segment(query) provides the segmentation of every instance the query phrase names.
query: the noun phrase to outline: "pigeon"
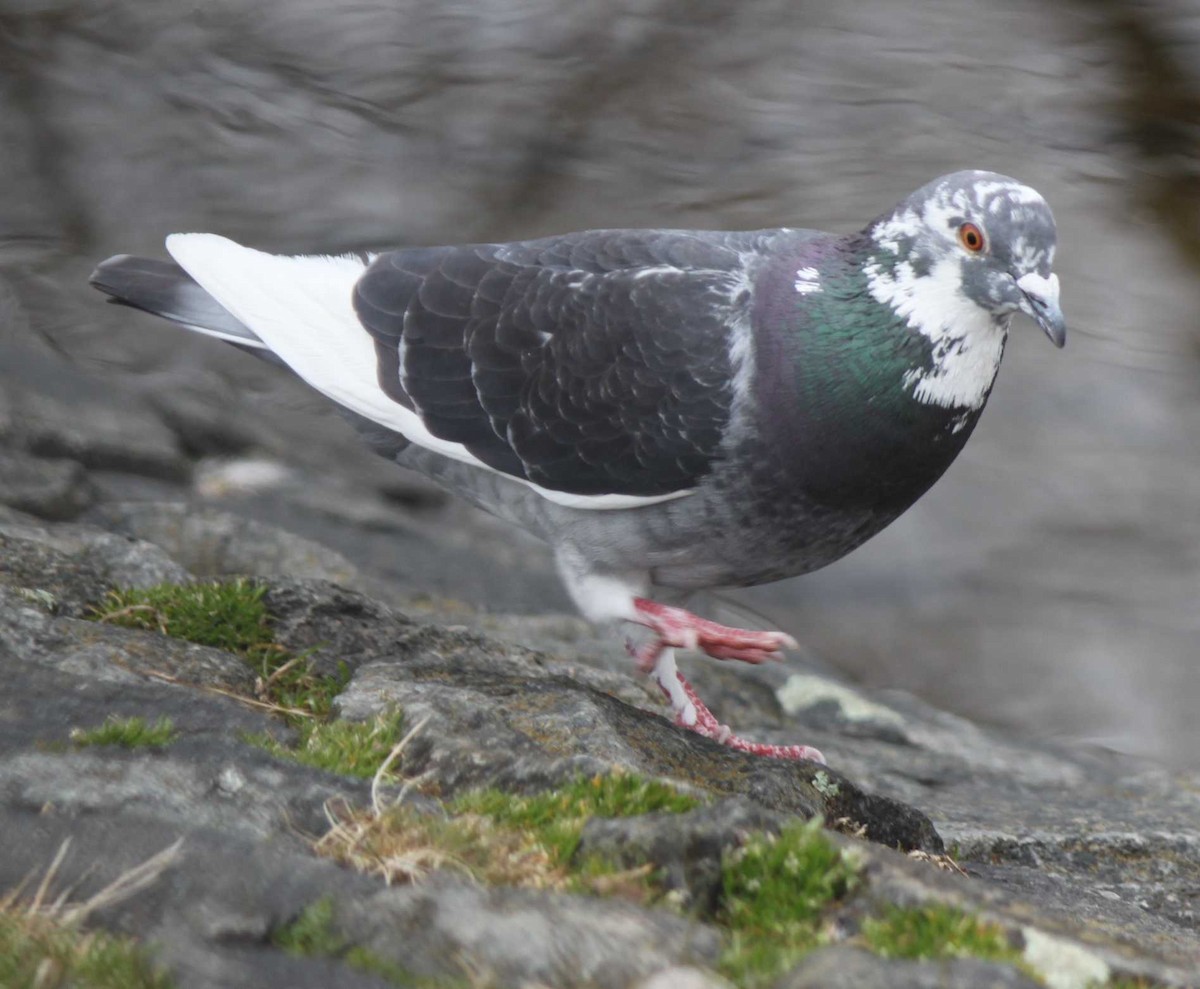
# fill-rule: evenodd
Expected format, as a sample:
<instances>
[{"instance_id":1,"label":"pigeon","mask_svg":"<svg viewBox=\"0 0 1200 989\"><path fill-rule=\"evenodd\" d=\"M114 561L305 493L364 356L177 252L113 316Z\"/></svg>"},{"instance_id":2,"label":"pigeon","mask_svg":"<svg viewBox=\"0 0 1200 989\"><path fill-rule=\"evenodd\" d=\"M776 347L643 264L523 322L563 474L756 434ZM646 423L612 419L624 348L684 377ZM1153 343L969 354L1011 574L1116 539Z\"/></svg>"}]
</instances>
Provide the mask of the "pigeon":
<instances>
[{"instance_id":1,"label":"pigeon","mask_svg":"<svg viewBox=\"0 0 1200 989\"><path fill-rule=\"evenodd\" d=\"M1011 178L987 171L961 171L933 180L853 234L788 228L740 232L605 228L518 242L403 248L379 254L293 257L264 253L207 232L167 236L171 262L120 255L100 263L90 281L114 302L147 311L285 366L343 409L374 449L549 543L564 585L584 616L595 623L632 623L648 630L630 652L667 698L675 723L738 750L772 758L825 761L813 746L762 744L737 735L708 709L675 665L677 648L754 664L778 659L797 643L782 631L736 629L697 616L683 606L696 590L755 585L817 570L847 554L900 516L940 477L966 443L990 394L1014 313L1030 316L1058 348L1066 341L1057 277L1052 271L1057 236L1053 213L1039 192Z\"/></svg>"}]
</instances>

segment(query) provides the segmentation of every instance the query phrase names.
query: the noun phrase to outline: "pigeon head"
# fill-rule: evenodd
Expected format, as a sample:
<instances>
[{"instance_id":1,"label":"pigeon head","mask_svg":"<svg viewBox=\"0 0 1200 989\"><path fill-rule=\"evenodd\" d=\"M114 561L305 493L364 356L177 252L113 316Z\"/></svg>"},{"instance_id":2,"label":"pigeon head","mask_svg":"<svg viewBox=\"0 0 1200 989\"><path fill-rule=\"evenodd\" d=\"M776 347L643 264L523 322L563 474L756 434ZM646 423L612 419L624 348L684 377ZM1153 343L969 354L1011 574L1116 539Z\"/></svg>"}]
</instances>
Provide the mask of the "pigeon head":
<instances>
[{"instance_id":1,"label":"pigeon head","mask_svg":"<svg viewBox=\"0 0 1200 989\"><path fill-rule=\"evenodd\" d=\"M1065 321L1059 305L1059 281L1051 269L1056 247L1056 225L1049 206L1038 192L1011 178L987 171L964 171L942 176L911 194L891 212L873 222L867 230L875 251L868 266L873 294L889 303L926 334L969 333L974 325L985 333L1006 325L1018 310L1033 318L1058 348L1065 344Z\"/></svg>"}]
</instances>

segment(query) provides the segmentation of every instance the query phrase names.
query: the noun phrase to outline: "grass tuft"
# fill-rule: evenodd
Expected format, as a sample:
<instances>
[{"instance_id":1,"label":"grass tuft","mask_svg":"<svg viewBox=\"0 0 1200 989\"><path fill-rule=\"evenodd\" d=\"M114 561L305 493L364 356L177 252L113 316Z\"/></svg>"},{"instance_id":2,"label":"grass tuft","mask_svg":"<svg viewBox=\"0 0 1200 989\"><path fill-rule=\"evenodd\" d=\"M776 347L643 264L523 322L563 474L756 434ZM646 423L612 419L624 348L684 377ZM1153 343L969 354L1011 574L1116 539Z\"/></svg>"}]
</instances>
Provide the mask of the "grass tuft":
<instances>
[{"instance_id":1,"label":"grass tuft","mask_svg":"<svg viewBox=\"0 0 1200 989\"><path fill-rule=\"evenodd\" d=\"M274 641L269 615L263 600L267 587L242 578L227 581L111 590L88 616L93 620L125 627L152 631L233 653L242 658L257 674L255 698L293 723L310 717L323 718L330 716L333 698L343 689L350 676L344 665L334 677L314 673L306 657L293 655Z\"/></svg>"},{"instance_id":2,"label":"grass tuft","mask_svg":"<svg viewBox=\"0 0 1200 989\"><path fill-rule=\"evenodd\" d=\"M824 911L851 892L859 882L859 866L824 834L820 818L785 828L777 837L757 835L727 857L723 865L723 904L720 919L732 934L720 964L720 971L740 986L754 987L769 984L792 967L799 958L821 942L820 923Z\"/></svg>"},{"instance_id":3,"label":"grass tuft","mask_svg":"<svg viewBox=\"0 0 1200 989\"><path fill-rule=\"evenodd\" d=\"M31 896L22 900L21 887L0 897L0 986L10 989L170 989L172 982L153 962L148 953L133 940L82 928L90 914L123 901L152 885L178 858L182 842L177 842L121 875L83 903L68 903L66 893L54 898L50 891L69 849L70 841L64 842Z\"/></svg>"},{"instance_id":4,"label":"grass tuft","mask_svg":"<svg viewBox=\"0 0 1200 989\"><path fill-rule=\"evenodd\" d=\"M584 824L592 817L617 818L657 812L683 813L701 805L699 800L666 784L624 773L579 778L557 790L528 796L518 796L494 789L471 791L454 800L448 808L451 814L472 814L487 817L500 827L536 834L539 842L558 862L566 864L576 852Z\"/></svg>"},{"instance_id":5,"label":"grass tuft","mask_svg":"<svg viewBox=\"0 0 1200 989\"><path fill-rule=\"evenodd\" d=\"M696 807L699 801L664 784L627 774L579 778L556 791L522 797L492 789L467 792L449 803L446 816L421 812L403 803L389 808L344 812L318 844L317 851L363 871L381 874L390 882L413 882L437 868L455 869L483 883L546 889L600 892L640 900L652 899L656 892L649 882L651 867L623 870L595 856L581 858L577 853L583 827L591 817L629 816L657 811L682 812Z\"/></svg>"},{"instance_id":6,"label":"grass tuft","mask_svg":"<svg viewBox=\"0 0 1200 989\"><path fill-rule=\"evenodd\" d=\"M13 910L0 910L0 985L16 989L169 989L171 981L154 966L145 952L135 942L96 931L84 931L73 925L65 925L52 918Z\"/></svg>"},{"instance_id":7,"label":"grass tuft","mask_svg":"<svg viewBox=\"0 0 1200 989\"><path fill-rule=\"evenodd\" d=\"M295 746L285 745L267 733L247 735L244 740L261 747L274 755L332 772L369 779L373 777L387 758L400 735L403 719L402 712L393 709L361 723L341 720L326 721L307 719L296 725L300 738Z\"/></svg>"},{"instance_id":8,"label":"grass tuft","mask_svg":"<svg viewBox=\"0 0 1200 989\"><path fill-rule=\"evenodd\" d=\"M241 578L230 581L184 584L164 584L146 588L111 589L88 616L94 620L126 627L152 631L246 656L257 651L275 648L263 599L267 587Z\"/></svg>"},{"instance_id":9,"label":"grass tuft","mask_svg":"<svg viewBox=\"0 0 1200 989\"><path fill-rule=\"evenodd\" d=\"M869 948L884 958L935 959L969 957L1013 963L1020 962L1021 952L1010 944L1002 928L953 907L942 904L932 904L914 908L890 907L881 918L868 919L863 926L863 936Z\"/></svg>"},{"instance_id":10,"label":"grass tuft","mask_svg":"<svg viewBox=\"0 0 1200 989\"><path fill-rule=\"evenodd\" d=\"M77 746L93 746L116 745L131 749L138 748L162 749L178 737L170 717L161 717L153 724L149 724L141 717L122 718L110 715L101 726L90 729L75 728L70 731L70 741Z\"/></svg>"}]
</instances>

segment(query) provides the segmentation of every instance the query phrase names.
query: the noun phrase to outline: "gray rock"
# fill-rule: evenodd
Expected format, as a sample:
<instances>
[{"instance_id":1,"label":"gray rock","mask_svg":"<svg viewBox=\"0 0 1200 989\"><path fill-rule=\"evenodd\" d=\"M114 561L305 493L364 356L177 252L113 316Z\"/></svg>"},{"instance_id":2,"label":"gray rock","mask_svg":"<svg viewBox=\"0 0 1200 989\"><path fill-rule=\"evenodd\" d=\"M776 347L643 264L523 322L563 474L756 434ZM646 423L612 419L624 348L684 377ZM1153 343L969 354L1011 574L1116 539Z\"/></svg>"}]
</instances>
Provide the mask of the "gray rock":
<instances>
[{"instance_id":1,"label":"gray rock","mask_svg":"<svg viewBox=\"0 0 1200 989\"><path fill-rule=\"evenodd\" d=\"M165 583L183 583L192 576L155 545L85 526L61 525L49 531L35 520L10 513L0 519L0 584L38 596L45 606L57 614L79 616L102 600L106 591L114 587L147 587Z\"/></svg>"},{"instance_id":2,"label":"gray rock","mask_svg":"<svg viewBox=\"0 0 1200 989\"><path fill-rule=\"evenodd\" d=\"M191 507L182 502L166 503L131 502L105 506L93 514L94 519L117 532L156 543L180 564L200 578L232 574L281 575L337 580L353 583L357 575L356 567L337 552L276 527L267 525L225 511Z\"/></svg>"},{"instance_id":3,"label":"gray rock","mask_svg":"<svg viewBox=\"0 0 1200 989\"><path fill-rule=\"evenodd\" d=\"M90 468L113 469L177 480L186 479L191 468L174 435L153 410L66 362L22 347L0 342L0 366L8 367L8 373L0 376L0 440L42 457L71 459Z\"/></svg>"},{"instance_id":4,"label":"gray rock","mask_svg":"<svg viewBox=\"0 0 1200 989\"><path fill-rule=\"evenodd\" d=\"M326 897L361 898L376 892L375 883L297 850L295 840L253 840L224 831L156 819L154 804L134 804L122 812L109 806L84 813L61 812L53 806L27 809L0 807L0 825L7 834L23 834L22 855L0 855L0 888L10 889L50 863L68 838L68 853L50 888L84 899L182 838L177 855L158 880L136 895L97 914L93 921L144 937L156 960L169 970L177 989L260 989L271 986L319 989L331 985L353 989L383 989L388 983L332 958L291 958L270 944L271 935L294 919L305 906Z\"/></svg>"},{"instance_id":5,"label":"gray rock","mask_svg":"<svg viewBox=\"0 0 1200 989\"><path fill-rule=\"evenodd\" d=\"M772 809L808 817L821 813L831 820L847 818L863 826L870 838L903 847L941 851L941 841L924 816L894 801L866 793L835 772L812 764L766 760L735 752L667 722L663 717L617 699L598 685L614 675L585 674L542 656L464 633L428 626L393 645L388 658L361 666L336 703L342 716L360 720L393 705L402 708L412 723L424 722L424 728L405 751L404 770L434 783L447 792L485 784L517 789L544 788L579 775L622 769L654 777L670 777L719 794L742 794Z\"/></svg>"},{"instance_id":6,"label":"gray rock","mask_svg":"<svg viewBox=\"0 0 1200 989\"><path fill-rule=\"evenodd\" d=\"M403 754L402 773L445 795L476 784L529 792L578 774L625 768L714 796L712 803L690 814L589 822L582 846L628 863L653 861L702 914L713 914L721 853L745 840L747 831L815 813L883 844L830 834L863 863L864 886L830 920L830 930L852 937L864 918L893 904L948 903L996 922L1047 970L1136 975L1170 986L1188 985L1196 943L1184 906L1198 856L1189 832L1190 790L1166 790L1167 779L1121 777L1102 761L1062 752L1039 752L898 697L861 694L845 686L796 688L796 671L753 669L740 701L761 725L800 718L838 758L834 768L778 763L737 754L670 725L625 660L570 619L532 618L527 635L545 651L522 648L522 619L496 619L511 642L441 623L418 622L357 592L319 581L268 578L266 599L279 640L328 672L344 662L354 677L339 701L343 716L362 717L399 702L410 727L429 717ZM236 657L161 637L77 620L93 593L112 573L188 575L153 547L76 524L48 525L12 512L0 516L0 677L8 686L0 703L0 825L23 839L0 848L0 883L53 856L55 836L76 836L69 879L95 856L123 869L184 834L189 855L148 894L98 918L162 945L163 958L183 986L374 984L335 957L302 965L269 946L270 933L328 893L341 938L425 973L450 974L448 950L510 986L542 978L569 985L582 971L597 984L628 985L685 964L711 964L720 943L712 929L658 910L552 894L478 889L443 879L415 889L380 890L374 881L313 862L306 838L326 829L325 802L366 803L367 785L275 759L243 741L247 732L288 730L209 687L247 692L251 673ZM1098 799L1120 777L1126 793L1143 795L1145 818L1125 837L1003 839L980 824L1022 813L1033 836L1057 819L1085 835L1078 809L1092 799L1093 828L1138 804ZM109 715L171 716L180 737L162 753L70 747L70 729L99 725ZM924 816L886 794L907 794L942 811L941 826L956 837L971 881L889 850L885 844L937 852L939 840ZM992 978L993 970L955 963L947 978ZM897 962L897 977L925 978L922 968ZM869 795L854 777L859 771L884 793Z\"/></svg>"},{"instance_id":7,"label":"gray rock","mask_svg":"<svg viewBox=\"0 0 1200 989\"><path fill-rule=\"evenodd\" d=\"M649 814L628 818L594 818L585 825L577 854L582 857L595 854L629 868L648 863L653 865L665 888L681 893L684 907L706 917L713 917L719 907L722 890L722 856L743 844L755 832L775 833L792 818L743 799L725 799L684 814Z\"/></svg>"},{"instance_id":8,"label":"gray rock","mask_svg":"<svg viewBox=\"0 0 1200 989\"><path fill-rule=\"evenodd\" d=\"M50 520L72 519L78 515L94 501L96 492L83 467L74 460L34 457L15 450L0 448L0 504Z\"/></svg>"},{"instance_id":9,"label":"gray rock","mask_svg":"<svg viewBox=\"0 0 1200 989\"><path fill-rule=\"evenodd\" d=\"M517 987L533 983L565 987L619 989L659 969L686 961L714 964L723 940L717 930L665 911L652 911L619 901L565 894L550 895L536 891L478 887L457 881L443 881L423 886L384 890L338 912L339 927L378 956L403 965L419 977L462 976L464 958L499 987Z\"/></svg>"},{"instance_id":10,"label":"gray rock","mask_svg":"<svg viewBox=\"0 0 1200 989\"><path fill-rule=\"evenodd\" d=\"M236 656L208 647L169 638L155 633L124 629L97 622L47 615L43 610L50 601L34 592L0 586L0 649L24 663L38 664L93 681L131 683L149 678L250 693L254 686L254 674L247 664Z\"/></svg>"},{"instance_id":11,"label":"gray rock","mask_svg":"<svg viewBox=\"0 0 1200 989\"><path fill-rule=\"evenodd\" d=\"M633 989L732 989L732 983L710 971L706 971L692 966L674 966L659 971L634 984Z\"/></svg>"},{"instance_id":12,"label":"gray rock","mask_svg":"<svg viewBox=\"0 0 1200 989\"><path fill-rule=\"evenodd\" d=\"M822 948L807 956L795 970L775 984L775 989L1036 989L1040 984L1020 973L1014 966L971 959L951 959L934 961L886 960L861 949L847 947Z\"/></svg>"}]
</instances>

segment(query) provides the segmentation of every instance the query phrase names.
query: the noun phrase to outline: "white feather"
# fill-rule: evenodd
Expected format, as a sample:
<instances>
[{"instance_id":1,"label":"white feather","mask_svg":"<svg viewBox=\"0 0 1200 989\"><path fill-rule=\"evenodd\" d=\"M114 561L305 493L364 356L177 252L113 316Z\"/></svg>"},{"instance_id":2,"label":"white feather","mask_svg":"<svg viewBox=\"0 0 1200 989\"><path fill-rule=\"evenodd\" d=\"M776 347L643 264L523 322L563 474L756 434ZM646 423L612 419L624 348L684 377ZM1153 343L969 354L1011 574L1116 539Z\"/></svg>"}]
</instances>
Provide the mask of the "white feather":
<instances>
[{"instance_id":1,"label":"white feather","mask_svg":"<svg viewBox=\"0 0 1200 989\"><path fill-rule=\"evenodd\" d=\"M167 250L192 278L250 330L308 384L337 403L402 435L417 445L462 462L491 471L461 444L443 440L430 433L417 414L391 399L378 385L374 340L359 322L352 306L353 288L367 266L359 256L280 256L254 250L212 233L171 234L166 240ZM600 510L640 507L684 496L689 490L651 497L612 494L587 496L554 491L526 481L521 481L545 499L567 507ZM254 345L240 338L234 342Z\"/></svg>"},{"instance_id":2,"label":"white feather","mask_svg":"<svg viewBox=\"0 0 1200 989\"><path fill-rule=\"evenodd\" d=\"M179 320L172 319L178 325L197 333L227 342L250 348L266 350L268 349L262 341L251 336L227 332Z\"/></svg>"}]
</instances>

